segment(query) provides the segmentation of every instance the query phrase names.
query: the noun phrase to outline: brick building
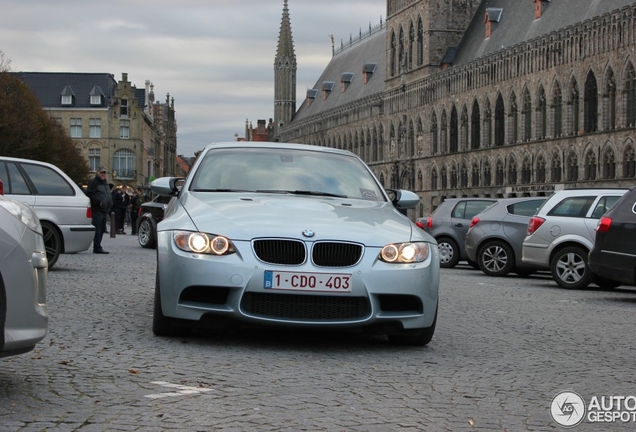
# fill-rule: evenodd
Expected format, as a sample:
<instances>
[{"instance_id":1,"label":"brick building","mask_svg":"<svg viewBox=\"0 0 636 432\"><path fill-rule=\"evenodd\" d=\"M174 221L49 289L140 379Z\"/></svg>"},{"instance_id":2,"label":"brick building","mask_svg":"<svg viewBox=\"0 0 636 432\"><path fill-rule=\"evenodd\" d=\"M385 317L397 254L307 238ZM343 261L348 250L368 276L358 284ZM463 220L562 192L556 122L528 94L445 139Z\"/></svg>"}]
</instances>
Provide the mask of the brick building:
<instances>
[{"instance_id":1,"label":"brick building","mask_svg":"<svg viewBox=\"0 0 636 432\"><path fill-rule=\"evenodd\" d=\"M387 0L387 21L363 31L334 48L333 58L291 119L275 117L279 140L348 149L365 159L385 187L412 189L422 197L420 207L409 214L412 218L427 215L447 197L475 196L496 197L543 195L565 187L622 187L636 184L636 78L634 48L636 44L636 4L623 0L537 0L517 1L495 0ZM275 68L276 73L290 75L287 69ZM281 38L290 33L281 26ZM283 23L288 14L286 0ZM279 105L282 93L276 96Z\"/></svg>"}]
</instances>

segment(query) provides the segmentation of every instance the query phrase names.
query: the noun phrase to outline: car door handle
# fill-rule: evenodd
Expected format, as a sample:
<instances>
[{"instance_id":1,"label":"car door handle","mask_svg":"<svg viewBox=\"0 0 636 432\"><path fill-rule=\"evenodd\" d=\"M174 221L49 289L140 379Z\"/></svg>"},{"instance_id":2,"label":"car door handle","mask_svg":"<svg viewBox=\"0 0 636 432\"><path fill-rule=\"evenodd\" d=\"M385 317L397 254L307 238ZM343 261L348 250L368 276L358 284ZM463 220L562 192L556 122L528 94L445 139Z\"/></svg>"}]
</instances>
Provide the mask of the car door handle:
<instances>
[{"instance_id":1,"label":"car door handle","mask_svg":"<svg viewBox=\"0 0 636 432\"><path fill-rule=\"evenodd\" d=\"M455 224L455 227L463 227L463 224L462 223L459 223Z\"/></svg>"}]
</instances>

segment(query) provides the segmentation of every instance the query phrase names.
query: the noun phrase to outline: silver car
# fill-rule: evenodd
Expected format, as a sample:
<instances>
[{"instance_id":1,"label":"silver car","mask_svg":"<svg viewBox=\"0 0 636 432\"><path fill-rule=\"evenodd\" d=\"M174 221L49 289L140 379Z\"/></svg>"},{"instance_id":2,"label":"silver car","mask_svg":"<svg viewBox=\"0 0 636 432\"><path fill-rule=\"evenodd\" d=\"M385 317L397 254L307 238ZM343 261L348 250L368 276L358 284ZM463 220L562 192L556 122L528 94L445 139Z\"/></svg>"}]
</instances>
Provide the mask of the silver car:
<instances>
[{"instance_id":1,"label":"silver car","mask_svg":"<svg viewBox=\"0 0 636 432\"><path fill-rule=\"evenodd\" d=\"M348 151L299 144L230 142L210 145L202 152L187 179L160 178L150 184L154 193L175 196L166 209L164 219L157 225L157 268L153 328L155 335L171 335L182 326L216 326L229 324L266 325L308 328L365 330L386 335L394 344L427 345L434 334L438 307L439 257L434 239L416 227L400 210L414 207L420 198L410 191L386 191L360 158Z\"/></svg>"},{"instance_id":2,"label":"silver car","mask_svg":"<svg viewBox=\"0 0 636 432\"><path fill-rule=\"evenodd\" d=\"M5 157L0 157L0 179L4 185L4 194L9 198L27 205L33 209L40 220L44 236L49 268L53 267L61 254L83 252L91 247L95 231L92 225L92 216L89 200L80 187L71 180L64 172L54 165L39 161Z\"/></svg>"},{"instance_id":3,"label":"silver car","mask_svg":"<svg viewBox=\"0 0 636 432\"><path fill-rule=\"evenodd\" d=\"M470 227L465 238L465 247L468 258L478 264L480 269L488 276L504 276L511 272L524 276L534 272L522 263L522 244L527 232L528 222L547 198L544 197L523 197L502 199L471 219Z\"/></svg>"},{"instance_id":4,"label":"silver car","mask_svg":"<svg viewBox=\"0 0 636 432\"><path fill-rule=\"evenodd\" d=\"M46 303L47 261L41 227L36 215L29 207L0 196L0 358L27 352L46 336L48 328L48 315Z\"/></svg>"},{"instance_id":5,"label":"silver car","mask_svg":"<svg viewBox=\"0 0 636 432\"><path fill-rule=\"evenodd\" d=\"M563 288L578 289L586 288L592 281L603 287L617 286L615 282L595 277L588 265L588 255L594 244L595 230L599 220L625 193L628 189L568 189L554 192L529 221L527 234L522 246L522 260L525 265L539 269L550 270L556 283Z\"/></svg>"}]
</instances>

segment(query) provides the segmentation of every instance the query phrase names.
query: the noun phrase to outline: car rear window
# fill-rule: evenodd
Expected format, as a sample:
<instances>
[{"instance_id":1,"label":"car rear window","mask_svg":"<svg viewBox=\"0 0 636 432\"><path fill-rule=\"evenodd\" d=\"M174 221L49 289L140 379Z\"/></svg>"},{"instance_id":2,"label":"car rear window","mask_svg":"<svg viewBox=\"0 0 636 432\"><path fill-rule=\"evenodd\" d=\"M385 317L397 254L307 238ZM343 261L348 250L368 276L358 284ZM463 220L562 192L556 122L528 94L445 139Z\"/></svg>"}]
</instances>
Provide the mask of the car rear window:
<instances>
[{"instance_id":1,"label":"car rear window","mask_svg":"<svg viewBox=\"0 0 636 432\"><path fill-rule=\"evenodd\" d=\"M567 197L557 204L553 209L548 212L548 216L574 217L578 217L582 218L586 216L587 212L594 202L596 198L595 196L581 196L577 197Z\"/></svg>"},{"instance_id":2,"label":"car rear window","mask_svg":"<svg viewBox=\"0 0 636 432\"><path fill-rule=\"evenodd\" d=\"M512 204L507 207L508 213L517 215L526 216L530 217L535 215L539 207L544 203L545 199L539 199L535 200L531 200Z\"/></svg>"},{"instance_id":3,"label":"car rear window","mask_svg":"<svg viewBox=\"0 0 636 432\"><path fill-rule=\"evenodd\" d=\"M466 219L470 219L490 206L497 201L469 200L467 201L463 201L457 204L457 206L453 209L452 216L454 218Z\"/></svg>"},{"instance_id":4,"label":"car rear window","mask_svg":"<svg viewBox=\"0 0 636 432\"><path fill-rule=\"evenodd\" d=\"M75 191L69 183L58 173L49 167L30 164L22 164L22 166L37 190L37 194L42 195L69 196L75 196Z\"/></svg>"},{"instance_id":5,"label":"car rear window","mask_svg":"<svg viewBox=\"0 0 636 432\"><path fill-rule=\"evenodd\" d=\"M4 193L8 195L31 195L31 192L26 181L21 173L15 163L7 162L6 165L6 169L4 163L0 162L1 169L0 170L0 177L4 184Z\"/></svg>"},{"instance_id":6,"label":"car rear window","mask_svg":"<svg viewBox=\"0 0 636 432\"><path fill-rule=\"evenodd\" d=\"M591 216L592 218L599 219L601 218L601 216L611 209L616 202L622 197L620 196L605 196L600 199L595 208Z\"/></svg>"}]
</instances>

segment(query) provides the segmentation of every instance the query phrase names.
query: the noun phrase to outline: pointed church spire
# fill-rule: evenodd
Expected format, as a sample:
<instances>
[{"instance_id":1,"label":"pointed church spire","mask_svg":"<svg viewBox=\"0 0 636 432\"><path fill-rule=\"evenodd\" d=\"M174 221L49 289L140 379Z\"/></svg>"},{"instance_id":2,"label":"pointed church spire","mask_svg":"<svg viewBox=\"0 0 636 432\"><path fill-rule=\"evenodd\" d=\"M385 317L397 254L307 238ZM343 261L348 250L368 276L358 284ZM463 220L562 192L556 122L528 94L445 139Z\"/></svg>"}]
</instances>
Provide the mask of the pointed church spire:
<instances>
[{"instance_id":1,"label":"pointed church spire","mask_svg":"<svg viewBox=\"0 0 636 432\"><path fill-rule=\"evenodd\" d=\"M275 112L274 116L275 126L275 134L277 141L280 135L280 127L288 124L292 119L296 111L296 77L297 65L292 35L288 4L288 0L284 0L283 14L280 29L278 44L274 66L275 70Z\"/></svg>"}]
</instances>

